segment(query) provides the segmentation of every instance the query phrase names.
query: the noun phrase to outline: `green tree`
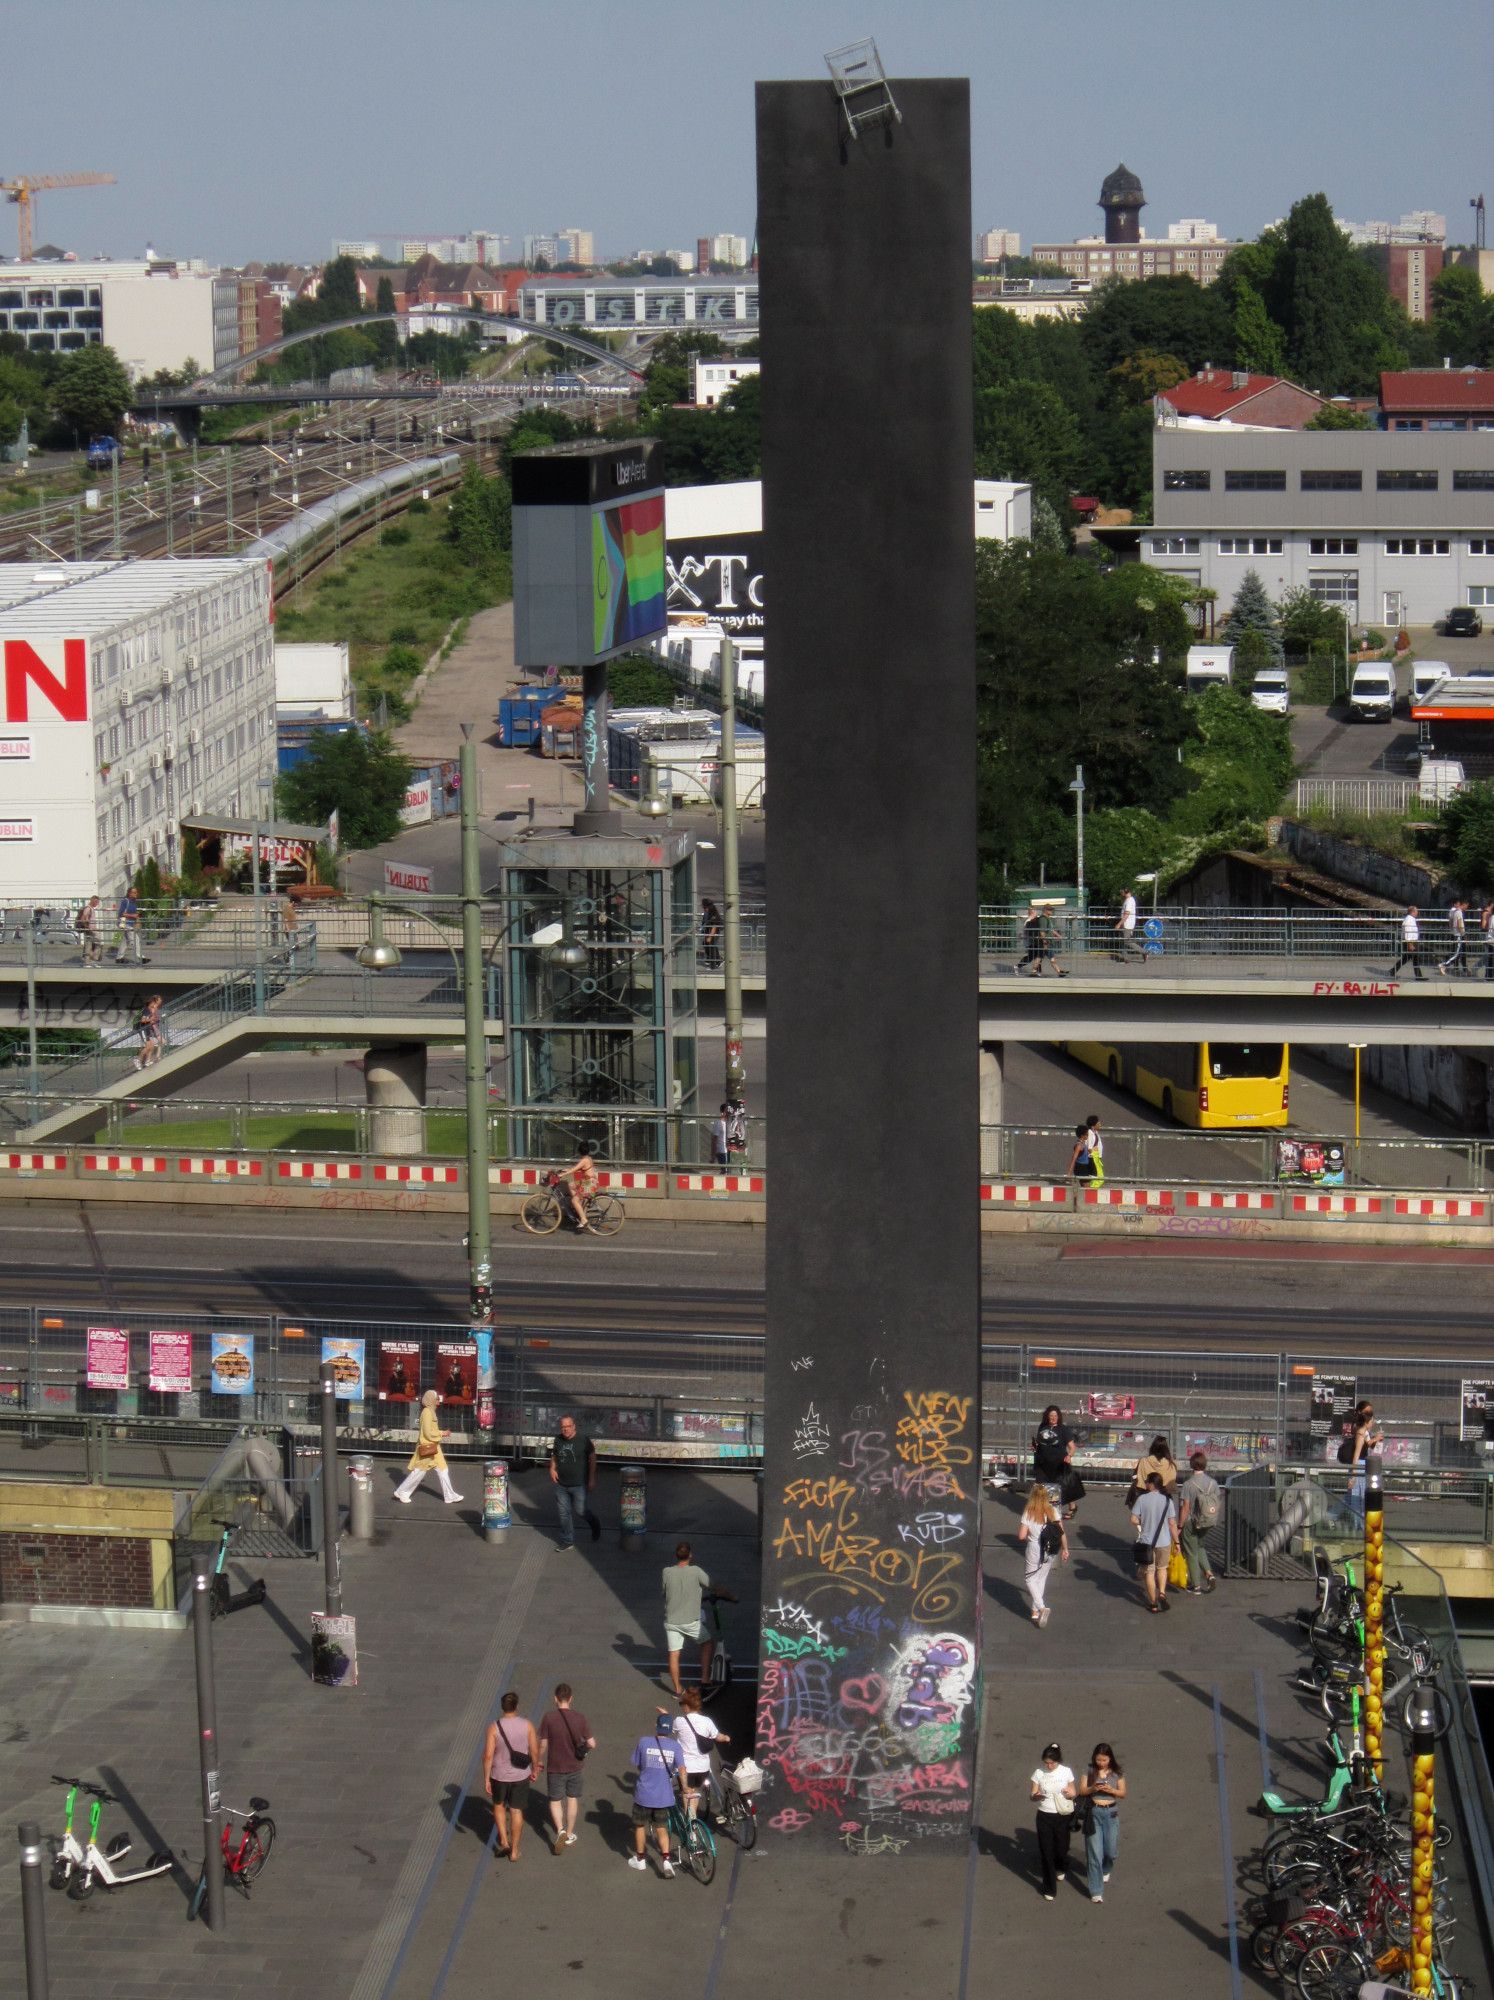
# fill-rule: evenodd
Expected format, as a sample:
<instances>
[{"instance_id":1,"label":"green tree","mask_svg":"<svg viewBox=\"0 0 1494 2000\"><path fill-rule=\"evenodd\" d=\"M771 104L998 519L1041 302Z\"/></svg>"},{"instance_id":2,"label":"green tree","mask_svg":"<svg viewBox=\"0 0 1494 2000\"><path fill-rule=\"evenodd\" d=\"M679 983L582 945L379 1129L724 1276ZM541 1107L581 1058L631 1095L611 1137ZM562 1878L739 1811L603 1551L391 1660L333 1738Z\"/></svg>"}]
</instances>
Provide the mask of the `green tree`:
<instances>
[{"instance_id":1,"label":"green tree","mask_svg":"<svg viewBox=\"0 0 1494 2000\"><path fill-rule=\"evenodd\" d=\"M1086 884L1092 896L1103 902L1117 902L1125 889L1135 884L1138 874L1154 871L1166 852L1170 836L1165 824L1143 806L1116 809L1102 808L1086 815Z\"/></svg>"},{"instance_id":2,"label":"green tree","mask_svg":"<svg viewBox=\"0 0 1494 2000\"><path fill-rule=\"evenodd\" d=\"M1169 818L1176 832L1196 836L1220 832L1241 822L1261 819L1277 812L1294 767L1288 718L1259 712L1246 696L1232 687L1214 687L1194 701L1198 736L1184 747L1183 762L1194 788L1174 806Z\"/></svg>"},{"instance_id":3,"label":"green tree","mask_svg":"<svg viewBox=\"0 0 1494 2000\"><path fill-rule=\"evenodd\" d=\"M1286 361L1282 331L1270 317L1261 294L1254 285L1242 277L1236 288L1232 314L1235 367L1251 373L1280 377Z\"/></svg>"},{"instance_id":4,"label":"green tree","mask_svg":"<svg viewBox=\"0 0 1494 2000\"><path fill-rule=\"evenodd\" d=\"M975 420L975 463L978 476L996 479L1027 481L1061 518L1067 517L1069 499L1081 480L1085 459L1082 436L1073 414L1057 391L1038 381L1016 380L977 393Z\"/></svg>"},{"instance_id":5,"label":"green tree","mask_svg":"<svg viewBox=\"0 0 1494 2000\"><path fill-rule=\"evenodd\" d=\"M1215 287L1201 287L1189 276L1151 278L1140 282L1112 279L1098 289L1078 325L1083 342L1096 367L1106 372L1142 349L1177 356L1191 373L1210 361L1218 361L1232 350L1230 316Z\"/></svg>"},{"instance_id":6,"label":"green tree","mask_svg":"<svg viewBox=\"0 0 1494 2000\"><path fill-rule=\"evenodd\" d=\"M111 347L95 344L65 357L51 386L52 405L60 421L74 433L81 444L93 436L114 433L133 397L128 375Z\"/></svg>"},{"instance_id":7,"label":"green tree","mask_svg":"<svg viewBox=\"0 0 1494 2000\"><path fill-rule=\"evenodd\" d=\"M0 351L0 399L14 403L30 423L33 434L46 422L50 406L46 381L40 373L19 356Z\"/></svg>"},{"instance_id":8,"label":"green tree","mask_svg":"<svg viewBox=\"0 0 1494 2000\"><path fill-rule=\"evenodd\" d=\"M672 706L676 692L675 681L662 663L651 655L623 655L608 663L608 687L610 700L618 708Z\"/></svg>"},{"instance_id":9,"label":"green tree","mask_svg":"<svg viewBox=\"0 0 1494 2000\"><path fill-rule=\"evenodd\" d=\"M367 848L392 838L401 830L400 811L413 767L384 734L356 729L341 733L320 730L313 735L305 758L277 781L277 804L283 816L307 824L326 822L334 809L339 813L342 844L349 848Z\"/></svg>"},{"instance_id":10,"label":"green tree","mask_svg":"<svg viewBox=\"0 0 1494 2000\"><path fill-rule=\"evenodd\" d=\"M1256 665L1282 665L1283 654L1278 615L1259 574L1252 568L1245 572L1237 589L1231 609L1221 628L1221 634L1227 642L1239 645L1247 633L1258 634L1269 652L1269 659L1260 658L1258 648L1255 653Z\"/></svg>"},{"instance_id":11,"label":"green tree","mask_svg":"<svg viewBox=\"0 0 1494 2000\"><path fill-rule=\"evenodd\" d=\"M1437 843L1439 850L1450 862L1462 889L1494 887L1494 783L1471 783L1445 803L1438 817Z\"/></svg>"},{"instance_id":12,"label":"green tree","mask_svg":"<svg viewBox=\"0 0 1494 2000\"><path fill-rule=\"evenodd\" d=\"M355 260L350 256L340 256L333 259L325 266L316 302L322 308L321 317L324 322L360 316L364 309L359 287Z\"/></svg>"},{"instance_id":13,"label":"green tree","mask_svg":"<svg viewBox=\"0 0 1494 2000\"><path fill-rule=\"evenodd\" d=\"M1285 593L1278 607L1279 630L1285 650L1293 654L1306 654L1317 644L1333 645L1341 658L1345 649L1345 621L1339 609L1318 599L1305 587L1299 586Z\"/></svg>"},{"instance_id":14,"label":"green tree","mask_svg":"<svg viewBox=\"0 0 1494 2000\"><path fill-rule=\"evenodd\" d=\"M1405 365L1405 330L1378 269L1355 251L1335 219L1327 196L1318 192L1295 203L1281 231L1280 242L1263 296L1270 316L1284 329L1287 368L1293 379L1325 395L1368 393L1375 390L1380 369Z\"/></svg>"},{"instance_id":15,"label":"green tree","mask_svg":"<svg viewBox=\"0 0 1494 2000\"><path fill-rule=\"evenodd\" d=\"M19 403L0 394L0 449L7 448L15 443L19 437L25 418L25 413Z\"/></svg>"},{"instance_id":16,"label":"green tree","mask_svg":"<svg viewBox=\"0 0 1494 2000\"><path fill-rule=\"evenodd\" d=\"M1068 786L1080 761L1096 809L1142 806L1162 815L1191 782L1176 753L1194 735L1195 723L1181 688L1182 666L1191 633L1179 590L1165 575L1137 564L1107 572L1092 562L1020 542L1004 545L980 542L976 557L980 857L989 882L1008 862L1020 878L1035 874L1040 862L1067 873L1073 866L1073 826Z\"/></svg>"},{"instance_id":17,"label":"green tree","mask_svg":"<svg viewBox=\"0 0 1494 2000\"><path fill-rule=\"evenodd\" d=\"M1176 355L1158 353L1149 349L1143 349L1125 358L1109 371L1109 375L1127 401L1134 403L1149 403L1159 394L1190 378L1189 366Z\"/></svg>"},{"instance_id":18,"label":"green tree","mask_svg":"<svg viewBox=\"0 0 1494 2000\"><path fill-rule=\"evenodd\" d=\"M448 511L446 534L468 564L480 570L491 570L512 547L512 516L511 491L506 478L485 476L475 459L468 460Z\"/></svg>"},{"instance_id":19,"label":"green tree","mask_svg":"<svg viewBox=\"0 0 1494 2000\"><path fill-rule=\"evenodd\" d=\"M1449 358L1455 366L1484 366L1491 360L1491 337L1494 333L1494 310L1486 296L1477 271L1466 265L1447 265L1432 283L1433 310L1431 328L1437 355Z\"/></svg>"},{"instance_id":20,"label":"green tree","mask_svg":"<svg viewBox=\"0 0 1494 2000\"><path fill-rule=\"evenodd\" d=\"M1327 403L1303 426L1305 430L1322 431L1367 430L1376 428L1374 418L1366 412L1358 410L1346 403Z\"/></svg>"},{"instance_id":21,"label":"green tree","mask_svg":"<svg viewBox=\"0 0 1494 2000\"><path fill-rule=\"evenodd\" d=\"M375 342L381 364L388 366L398 358L399 332L397 324L392 321L382 321L369 329L370 338ZM396 303L392 280L387 274L379 278L376 293L375 311L380 314L395 312Z\"/></svg>"}]
</instances>

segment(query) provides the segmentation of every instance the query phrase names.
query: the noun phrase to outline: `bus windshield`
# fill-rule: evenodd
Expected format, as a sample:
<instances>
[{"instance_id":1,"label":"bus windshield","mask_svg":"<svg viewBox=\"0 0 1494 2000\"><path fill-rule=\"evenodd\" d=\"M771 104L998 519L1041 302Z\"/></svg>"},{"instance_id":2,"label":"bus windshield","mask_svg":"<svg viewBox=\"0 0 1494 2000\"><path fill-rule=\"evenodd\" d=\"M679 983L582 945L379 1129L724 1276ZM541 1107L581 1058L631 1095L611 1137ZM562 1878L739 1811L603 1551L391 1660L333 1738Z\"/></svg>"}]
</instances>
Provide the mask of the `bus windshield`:
<instances>
[{"instance_id":1,"label":"bus windshield","mask_svg":"<svg viewBox=\"0 0 1494 2000\"><path fill-rule=\"evenodd\" d=\"M1285 1050L1283 1044L1247 1045L1232 1045L1209 1042L1207 1046L1209 1075L1216 1080L1274 1078L1281 1074Z\"/></svg>"}]
</instances>

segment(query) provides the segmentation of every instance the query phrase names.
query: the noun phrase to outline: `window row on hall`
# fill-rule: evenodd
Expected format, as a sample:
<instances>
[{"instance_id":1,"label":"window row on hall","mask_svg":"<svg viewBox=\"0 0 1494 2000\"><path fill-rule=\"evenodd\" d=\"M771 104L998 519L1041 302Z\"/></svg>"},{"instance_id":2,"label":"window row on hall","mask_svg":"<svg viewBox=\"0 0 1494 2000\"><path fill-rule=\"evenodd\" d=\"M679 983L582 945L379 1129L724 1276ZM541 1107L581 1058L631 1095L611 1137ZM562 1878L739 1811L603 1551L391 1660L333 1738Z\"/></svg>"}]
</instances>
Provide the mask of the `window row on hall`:
<instances>
[{"instance_id":1,"label":"window row on hall","mask_svg":"<svg viewBox=\"0 0 1494 2000\"><path fill-rule=\"evenodd\" d=\"M1252 556L1281 555L1285 549L1283 535L1233 535L1218 537L1216 548L1219 556ZM1448 555L1454 551L1449 537L1415 536L1388 536L1383 547L1387 555L1417 556ZM1196 535L1153 535L1149 540L1149 550L1153 556L1181 556L1201 554L1204 538ZM1357 555L1360 550L1360 536L1309 536L1307 545L1310 555ZM1494 556L1494 535L1469 537L1466 552L1472 556Z\"/></svg>"},{"instance_id":2,"label":"window row on hall","mask_svg":"<svg viewBox=\"0 0 1494 2000\"><path fill-rule=\"evenodd\" d=\"M1380 468L1376 473L1376 490L1383 492L1435 492L1440 489L1437 469L1403 468ZM1225 492L1285 492L1288 488L1286 470L1246 468L1224 471ZM1302 470L1299 475L1301 492L1362 492L1364 474L1357 469ZM1174 492L1210 492L1211 472L1207 469L1174 468L1163 470L1163 490ZM1494 492L1494 469L1454 469L1451 474L1452 492Z\"/></svg>"}]
</instances>

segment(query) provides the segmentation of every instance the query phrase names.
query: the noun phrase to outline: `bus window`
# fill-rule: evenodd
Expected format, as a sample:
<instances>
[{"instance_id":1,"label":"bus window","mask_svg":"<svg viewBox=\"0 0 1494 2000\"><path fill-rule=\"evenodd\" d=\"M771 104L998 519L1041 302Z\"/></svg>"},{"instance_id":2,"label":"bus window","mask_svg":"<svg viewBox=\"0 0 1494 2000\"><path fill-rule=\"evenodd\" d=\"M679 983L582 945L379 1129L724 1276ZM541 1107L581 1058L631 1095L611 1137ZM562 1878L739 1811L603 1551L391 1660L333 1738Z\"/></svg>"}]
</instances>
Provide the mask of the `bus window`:
<instances>
[{"instance_id":1,"label":"bus window","mask_svg":"<svg viewBox=\"0 0 1494 2000\"><path fill-rule=\"evenodd\" d=\"M1248 1045L1233 1045L1207 1043L1209 1075L1216 1080L1267 1078L1275 1079L1283 1072L1284 1044Z\"/></svg>"}]
</instances>

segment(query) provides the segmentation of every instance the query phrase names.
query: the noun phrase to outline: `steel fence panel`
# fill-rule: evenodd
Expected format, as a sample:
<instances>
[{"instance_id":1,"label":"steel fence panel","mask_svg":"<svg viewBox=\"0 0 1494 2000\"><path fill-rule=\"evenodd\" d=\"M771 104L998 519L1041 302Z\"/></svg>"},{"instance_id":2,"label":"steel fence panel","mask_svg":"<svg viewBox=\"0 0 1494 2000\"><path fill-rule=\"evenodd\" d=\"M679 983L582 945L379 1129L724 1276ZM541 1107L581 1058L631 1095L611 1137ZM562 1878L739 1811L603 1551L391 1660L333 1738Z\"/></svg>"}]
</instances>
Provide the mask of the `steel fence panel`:
<instances>
[{"instance_id":1,"label":"steel fence panel","mask_svg":"<svg viewBox=\"0 0 1494 2000\"><path fill-rule=\"evenodd\" d=\"M101 1307L95 1310L37 1308L35 1357L27 1406L44 1415L78 1419L80 1435L89 1419L127 1420L131 1435L151 1436L151 1424L163 1425L160 1436L182 1440L198 1428L205 1442L217 1438L223 1425L277 1421L273 1350L268 1316L249 1314L209 1314L133 1308L122 1314ZM178 1392L150 1388L151 1332L189 1334L187 1364L191 1390ZM124 1387L106 1387L89 1380L89 1328L126 1335ZM230 1351L242 1357L238 1363L226 1360ZM228 1392L228 1383L242 1384L242 1389ZM215 1389L215 1344L219 1363Z\"/></svg>"},{"instance_id":2,"label":"steel fence panel","mask_svg":"<svg viewBox=\"0 0 1494 2000\"><path fill-rule=\"evenodd\" d=\"M1296 1350L1286 1356L1288 1391L1285 1457L1331 1471L1342 1478L1336 1459L1338 1436L1311 1436L1312 1389L1319 1376L1343 1378L1341 1398L1368 1399L1374 1406L1376 1424L1386 1434L1382 1454L1388 1481L1403 1473L1414 1490L1416 1473L1435 1467L1444 1471L1487 1471L1492 1461L1484 1448L1481 1422L1476 1424L1477 1435L1464 1436L1462 1384L1494 1384L1494 1362L1476 1357L1393 1356L1371 1355L1352 1360Z\"/></svg>"},{"instance_id":3,"label":"steel fence panel","mask_svg":"<svg viewBox=\"0 0 1494 2000\"><path fill-rule=\"evenodd\" d=\"M0 1410L31 1407L30 1385L33 1373L34 1345L34 1315L31 1307L16 1305L0 1305Z\"/></svg>"},{"instance_id":4,"label":"steel fence panel","mask_svg":"<svg viewBox=\"0 0 1494 2000\"><path fill-rule=\"evenodd\" d=\"M1029 1345L1024 1352L1027 1378L1024 1418L1030 1418L1033 1431L1044 1407L1056 1404L1079 1439L1076 1456L1085 1470L1120 1478L1146 1451L1153 1436L1164 1435L1179 1466L1197 1449L1219 1466L1248 1463L1278 1451L1280 1396L1279 1356L1271 1354L1213 1352L1197 1356L1147 1350Z\"/></svg>"}]
</instances>

